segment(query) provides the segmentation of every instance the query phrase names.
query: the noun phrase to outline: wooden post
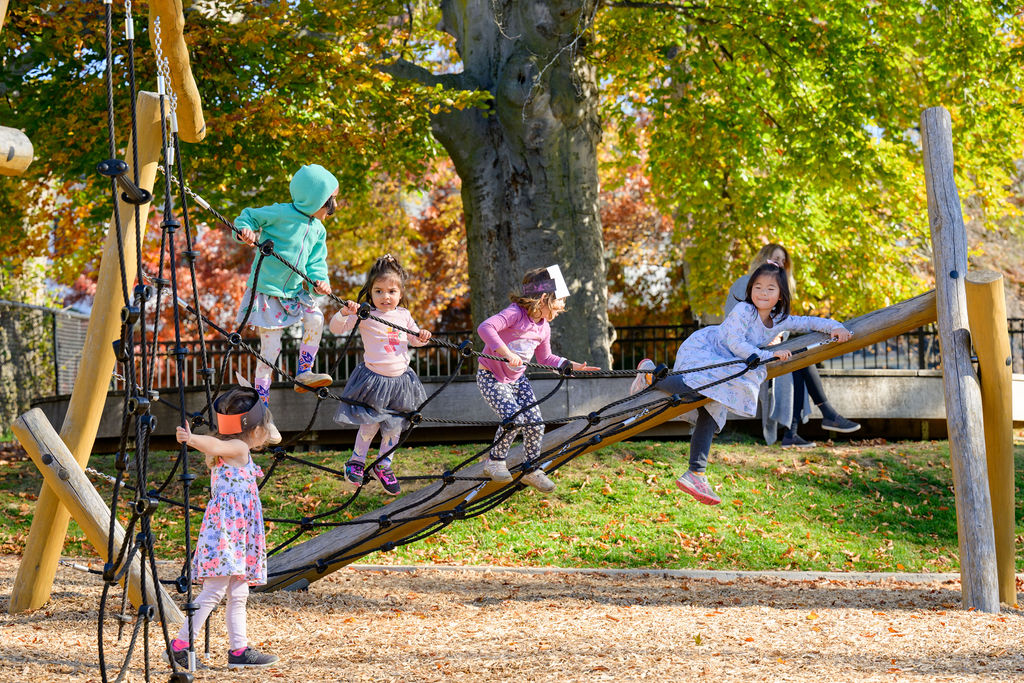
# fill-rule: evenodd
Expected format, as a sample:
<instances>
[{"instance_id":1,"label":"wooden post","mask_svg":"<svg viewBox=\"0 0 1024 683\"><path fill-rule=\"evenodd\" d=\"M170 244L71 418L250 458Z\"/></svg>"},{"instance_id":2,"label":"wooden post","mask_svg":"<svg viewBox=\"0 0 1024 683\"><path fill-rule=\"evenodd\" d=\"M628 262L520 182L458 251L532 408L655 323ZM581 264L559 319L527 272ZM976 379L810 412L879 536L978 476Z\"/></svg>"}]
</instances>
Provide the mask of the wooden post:
<instances>
[{"instance_id":1,"label":"wooden post","mask_svg":"<svg viewBox=\"0 0 1024 683\"><path fill-rule=\"evenodd\" d=\"M983 436L980 388L971 363L971 345L964 284L967 267L967 241L954 174L954 162L950 114L943 107L934 107L924 111L921 118L921 129L929 220L933 246L937 312L945 399L957 512L963 605L992 613L1000 612L994 534Z\"/></svg>"},{"instance_id":2,"label":"wooden post","mask_svg":"<svg viewBox=\"0 0 1024 683\"><path fill-rule=\"evenodd\" d=\"M43 475L47 483L68 509L104 562L111 560L107 555L110 510L64 443L53 429L41 409L35 408L17 418L11 429ZM137 555L129 568L127 588L128 596L135 608L147 603L155 609L159 598L168 623L181 623L185 620L177 606L154 577L147 576L145 600L141 590L141 564ZM114 524L114 548L119 549L124 541L125 532L119 523Z\"/></svg>"},{"instance_id":3,"label":"wooden post","mask_svg":"<svg viewBox=\"0 0 1024 683\"><path fill-rule=\"evenodd\" d=\"M13 176L19 175L25 171L33 160L34 152L33 145L27 136L21 131L16 129L0 126L0 175Z\"/></svg>"},{"instance_id":4,"label":"wooden post","mask_svg":"<svg viewBox=\"0 0 1024 683\"><path fill-rule=\"evenodd\" d=\"M989 490L992 501L999 594L1001 602L1013 607L1017 606L1015 563L1015 485L1012 420L1012 364L1004 296L1003 275L994 271L969 272L966 281L966 293L971 332L980 371L981 395Z\"/></svg>"},{"instance_id":5,"label":"wooden post","mask_svg":"<svg viewBox=\"0 0 1024 683\"><path fill-rule=\"evenodd\" d=\"M121 314L123 302L116 235L112 219L105 244L95 296L82 356L89 361L80 365L60 435L80 465L86 466L93 445L115 365L112 343L120 338ZM39 496L29 535L12 591L9 609L11 614L40 607L48 600L67 529L69 515L52 489L44 483ZM139 186L152 192L162 145L159 95L140 91L137 103ZM119 199L126 276L130 294L136 275L135 207ZM150 205L139 206L140 220L144 229ZM128 140L128 149L132 149L132 139Z\"/></svg>"},{"instance_id":6,"label":"wooden post","mask_svg":"<svg viewBox=\"0 0 1024 683\"><path fill-rule=\"evenodd\" d=\"M2 30L8 5L8 0L0 0L0 30Z\"/></svg>"},{"instance_id":7,"label":"wooden post","mask_svg":"<svg viewBox=\"0 0 1024 683\"><path fill-rule=\"evenodd\" d=\"M184 39L184 18L181 0L152 0L150 4L150 39L152 44L156 46L155 25L155 18L160 17L162 53L167 57L170 70L171 87L177 98L178 135L184 142L199 142L206 136L206 127L199 92L191 70L188 49Z\"/></svg>"},{"instance_id":8,"label":"wooden post","mask_svg":"<svg viewBox=\"0 0 1024 683\"><path fill-rule=\"evenodd\" d=\"M398 542L437 522L430 514L454 510L458 505L494 492L500 485L486 480L482 473L483 463L478 463L459 472L460 478L447 485L433 483L382 508L363 515L344 526L337 527L268 558L268 584L254 590L277 590L296 583L315 581L373 551L386 542ZM846 343L825 345L795 356L787 363L773 363L768 366L768 377L791 372L824 359L840 355L917 328L935 320L935 296L931 292L846 322L854 337ZM708 400L661 409L640 408L659 396L644 395L617 408L616 412L636 407L638 412L623 421L621 417L604 419L582 434L580 423L572 423L544 434L542 446L543 451L555 450L546 469L558 466L580 450L585 453L628 438L704 404ZM790 339L779 347L794 350L829 336L815 333ZM522 446L510 450L508 461L512 467L523 461ZM597 441L592 439L594 433L615 427ZM380 535L381 519L387 519L387 531ZM406 522L391 520L391 514L397 519L412 519Z\"/></svg>"}]
</instances>

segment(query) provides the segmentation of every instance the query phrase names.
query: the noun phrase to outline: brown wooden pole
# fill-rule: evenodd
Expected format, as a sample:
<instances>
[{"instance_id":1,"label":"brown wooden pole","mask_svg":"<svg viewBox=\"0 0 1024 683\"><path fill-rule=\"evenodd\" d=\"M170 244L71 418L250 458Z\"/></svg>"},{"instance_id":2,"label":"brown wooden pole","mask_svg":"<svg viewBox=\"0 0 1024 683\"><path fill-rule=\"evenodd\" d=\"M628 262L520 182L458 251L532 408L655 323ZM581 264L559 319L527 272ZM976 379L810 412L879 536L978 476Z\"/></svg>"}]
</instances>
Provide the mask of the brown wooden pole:
<instances>
[{"instance_id":1,"label":"brown wooden pole","mask_svg":"<svg viewBox=\"0 0 1024 683\"><path fill-rule=\"evenodd\" d=\"M8 6L8 0L0 0L0 30L2 30Z\"/></svg>"},{"instance_id":2,"label":"brown wooden pole","mask_svg":"<svg viewBox=\"0 0 1024 683\"><path fill-rule=\"evenodd\" d=\"M25 171L34 159L33 145L27 136L21 131L16 129L0 126L0 175L13 176L19 175Z\"/></svg>"},{"instance_id":3,"label":"brown wooden pole","mask_svg":"<svg viewBox=\"0 0 1024 683\"><path fill-rule=\"evenodd\" d=\"M399 520L454 510L461 503L482 498L498 489L500 485L489 481L482 473L483 462L459 471L459 479L447 484L434 483L407 495L381 509L368 513L345 525L333 529L271 557L268 562L268 584L255 590L276 590L301 581L312 582L374 551L387 542L396 542L411 536L434 523L436 518L414 519L407 522L393 522L392 515ZM585 453L631 437L704 404L707 400L665 408L639 408L665 395L649 392L618 407L615 412L636 408L639 412L620 425L621 418L605 418L582 434L580 421L544 434L542 446L544 452L554 450L548 469L554 468L579 452ZM844 344L830 344L796 355L787 363L773 363L768 366L768 376L777 376L912 330L935 320L935 298L934 291L846 322L854 337ZM793 350L828 337L815 333L791 339L779 347ZM508 462L511 467L523 461L521 445L510 450ZM592 434L610 428L615 429L596 441ZM388 521L387 531L380 535L382 518ZM320 568L306 568L319 562ZM348 549L339 557L342 548Z\"/></svg>"},{"instance_id":4,"label":"brown wooden pole","mask_svg":"<svg viewBox=\"0 0 1024 683\"><path fill-rule=\"evenodd\" d=\"M109 535L110 510L40 409L35 408L17 418L11 429L43 475L46 482L68 509L104 562L111 560L107 554ZM142 593L141 562L136 555L127 575L127 590L129 599L136 608L146 603L156 609L159 600L168 623L182 623L185 618L155 577L147 576L145 598ZM124 542L125 533L120 524L115 523L114 534L115 555Z\"/></svg>"},{"instance_id":5,"label":"brown wooden pole","mask_svg":"<svg viewBox=\"0 0 1024 683\"><path fill-rule=\"evenodd\" d=\"M1000 602L1017 607L1015 563L1015 484L1012 419L1012 363L1004 294L1003 275L994 271L969 272L966 281L967 304L972 338L979 365L989 492L991 496Z\"/></svg>"},{"instance_id":6,"label":"brown wooden pole","mask_svg":"<svg viewBox=\"0 0 1024 683\"><path fill-rule=\"evenodd\" d=\"M933 247L937 313L943 373L943 380L957 512L963 603L965 607L997 614L1000 610L991 500L989 492L982 419L980 387L971 364L971 343L964 285L967 268L967 240L954 173L954 160L950 113L940 106L924 110L920 119L929 220Z\"/></svg>"},{"instance_id":7,"label":"brown wooden pole","mask_svg":"<svg viewBox=\"0 0 1024 683\"><path fill-rule=\"evenodd\" d=\"M82 357L88 360L80 365L60 435L79 464L84 467L88 462L106 399L115 365L112 343L120 337L121 320L120 316L123 300L116 234L112 218L105 245ZM39 496L29 535L12 591L9 610L12 614L41 607L48 600L67 530L70 515L53 490L44 483ZM159 95L141 91L137 99L139 186L152 192L162 145ZM125 273L130 294L136 275L135 207L119 199L119 214L121 218ZM144 230L150 204L140 206L140 222ZM129 137L128 150L134 144Z\"/></svg>"},{"instance_id":8,"label":"brown wooden pole","mask_svg":"<svg viewBox=\"0 0 1024 683\"><path fill-rule=\"evenodd\" d=\"M188 49L184 39L184 14L181 0L150 0L150 37L152 45L156 45L155 26L155 18L159 17L161 29L160 43L163 54L167 57L170 70L171 87L177 98L176 114L179 138L186 142L199 142L206 136L206 127L200 95L191 69Z\"/></svg>"}]
</instances>

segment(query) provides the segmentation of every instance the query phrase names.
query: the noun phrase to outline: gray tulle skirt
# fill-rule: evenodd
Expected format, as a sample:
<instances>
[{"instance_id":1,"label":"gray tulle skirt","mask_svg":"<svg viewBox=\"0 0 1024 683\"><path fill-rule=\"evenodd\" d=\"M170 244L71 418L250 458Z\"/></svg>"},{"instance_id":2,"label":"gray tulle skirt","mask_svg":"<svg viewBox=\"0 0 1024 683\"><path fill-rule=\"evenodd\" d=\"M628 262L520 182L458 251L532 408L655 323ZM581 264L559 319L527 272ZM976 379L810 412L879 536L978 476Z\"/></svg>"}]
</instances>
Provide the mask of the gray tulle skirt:
<instances>
[{"instance_id":1,"label":"gray tulle skirt","mask_svg":"<svg viewBox=\"0 0 1024 683\"><path fill-rule=\"evenodd\" d=\"M397 377L386 377L367 369L363 363L359 363L347 381L342 397L365 404L369 407L342 402L335 416L335 422L349 424L361 424L380 423L384 430L393 431L404 429L409 422L404 418L395 414L390 411L410 412L419 407L427 398L424 387L415 372L410 368Z\"/></svg>"}]
</instances>

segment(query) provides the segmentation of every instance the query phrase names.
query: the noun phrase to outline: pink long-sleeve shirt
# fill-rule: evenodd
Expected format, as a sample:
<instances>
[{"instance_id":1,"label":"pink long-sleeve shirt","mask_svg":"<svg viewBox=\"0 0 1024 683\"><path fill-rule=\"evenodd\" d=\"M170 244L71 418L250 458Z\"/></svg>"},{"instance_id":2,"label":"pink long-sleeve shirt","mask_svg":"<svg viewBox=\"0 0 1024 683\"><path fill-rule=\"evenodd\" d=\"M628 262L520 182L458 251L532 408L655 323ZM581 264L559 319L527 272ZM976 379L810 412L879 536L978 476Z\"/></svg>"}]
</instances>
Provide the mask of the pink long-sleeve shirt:
<instances>
[{"instance_id":1,"label":"pink long-sleeve shirt","mask_svg":"<svg viewBox=\"0 0 1024 683\"><path fill-rule=\"evenodd\" d=\"M410 346L419 347L426 345L418 338L369 318L360 322L359 331L364 347L364 364L371 371L386 377L396 377L402 375L409 366L408 350ZM418 333L420 329L407 309L399 307L393 311L383 312L371 308L371 315L382 319ZM332 318L329 329L336 334L341 334L352 329L359 318L355 315L343 315L339 313Z\"/></svg>"},{"instance_id":2,"label":"pink long-sleeve shirt","mask_svg":"<svg viewBox=\"0 0 1024 683\"><path fill-rule=\"evenodd\" d=\"M476 330L485 344L484 354L501 356L498 350L503 344L528 363L535 355L537 363L554 366L560 365L565 359L552 353L550 345L550 326L547 320L542 318L539 322L532 321L525 309L517 304L511 304L505 309L483 321ZM493 373L499 383L510 383L519 379L525 371L525 367L511 368L507 363L480 357L479 366Z\"/></svg>"}]
</instances>

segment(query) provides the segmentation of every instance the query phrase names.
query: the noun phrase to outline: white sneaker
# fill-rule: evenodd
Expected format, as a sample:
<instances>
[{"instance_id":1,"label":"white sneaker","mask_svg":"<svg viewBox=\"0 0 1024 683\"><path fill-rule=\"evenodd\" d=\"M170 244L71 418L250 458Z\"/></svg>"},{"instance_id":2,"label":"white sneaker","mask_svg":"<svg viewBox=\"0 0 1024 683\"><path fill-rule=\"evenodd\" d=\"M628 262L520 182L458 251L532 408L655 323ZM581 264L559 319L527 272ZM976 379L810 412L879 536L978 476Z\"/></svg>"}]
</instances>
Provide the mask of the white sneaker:
<instances>
[{"instance_id":1,"label":"white sneaker","mask_svg":"<svg viewBox=\"0 0 1024 683\"><path fill-rule=\"evenodd\" d=\"M504 483L512 481L513 478L507 467L505 460L496 460L488 458L483 469L484 474L494 481Z\"/></svg>"},{"instance_id":2,"label":"white sneaker","mask_svg":"<svg viewBox=\"0 0 1024 683\"><path fill-rule=\"evenodd\" d=\"M267 443L270 445L275 445L281 443L282 439L282 436L275 424L269 421L266 425L266 429L268 434Z\"/></svg>"},{"instance_id":3,"label":"white sneaker","mask_svg":"<svg viewBox=\"0 0 1024 683\"><path fill-rule=\"evenodd\" d=\"M653 380L653 375L647 372L637 374L630 388L630 395L635 394L645 389L650 386ZM654 370L656 367L652 360L646 358L641 360L637 367L638 370L649 371Z\"/></svg>"},{"instance_id":4,"label":"white sneaker","mask_svg":"<svg viewBox=\"0 0 1024 683\"><path fill-rule=\"evenodd\" d=\"M556 485L542 470L538 468L523 476L520 481L534 488L543 493L549 493L555 490Z\"/></svg>"}]
</instances>

